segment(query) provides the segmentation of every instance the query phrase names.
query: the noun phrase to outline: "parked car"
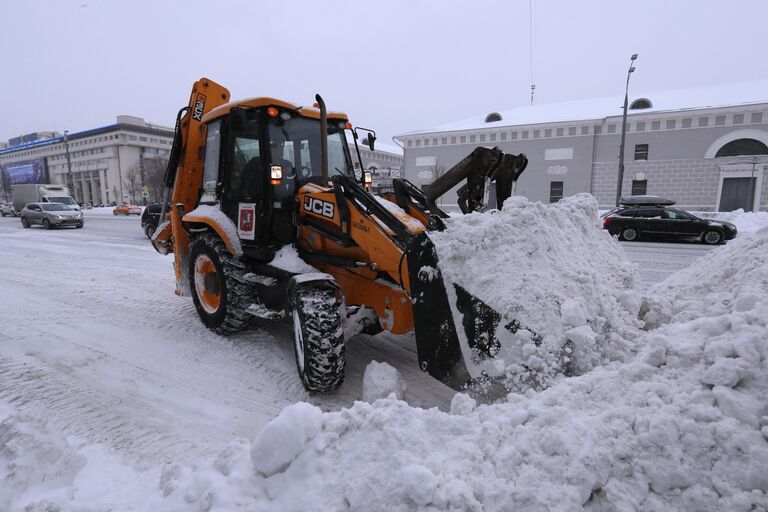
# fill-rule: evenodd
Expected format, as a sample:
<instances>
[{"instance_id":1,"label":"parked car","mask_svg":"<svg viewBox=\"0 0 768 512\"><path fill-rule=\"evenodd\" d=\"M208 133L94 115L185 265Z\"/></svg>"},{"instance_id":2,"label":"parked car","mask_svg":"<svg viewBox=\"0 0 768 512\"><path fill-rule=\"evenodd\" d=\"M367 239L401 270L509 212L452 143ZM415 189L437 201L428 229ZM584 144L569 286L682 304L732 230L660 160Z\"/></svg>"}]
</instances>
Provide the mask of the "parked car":
<instances>
[{"instance_id":1,"label":"parked car","mask_svg":"<svg viewBox=\"0 0 768 512\"><path fill-rule=\"evenodd\" d=\"M11 216L16 217L18 213L17 212L14 207L12 203L0 203L0 216L4 217L7 216Z\"/></svg>"},{"instance_id":2,"label":"parked car","mask_svg":"<svg viewBox=\"0 0 768 512\"><path fill-rule=\"evenodd\" d=\"M123 205L113 208L113 215L129 215L133 214L137 215L141 215L142 211L140 206L133 205L126 203L121 204Z\"/></svg>"},{"instance_id":3,"label":"parked car","mask_svg":"<svg viewBox=\"0 0 768 512\"><path fill-rule=\"evenodd\" d=\"M653 196L631 196L621 200L621 206L604 214L603 227L622 240L629 241L660 239L693 240L712 245L720 244L735 237L737 233L736 227L731 223L699 218L688 212L670 206L674 201Z\"/></svg>"},{"instance_id":4,"label":"parked car","mask_svg":"<svg viewBox=\"0 0 768 512\"><path fill-rule=\"evenodd\" d=\"M159 224L162 207L162 203L153 203L146 206L141 217L141 223L142 229L148 238L151 238Z\"/></svg>"},{"instance_id":5,"label":"parked car","mask_svg":"<svg viewBox=\"0 0 768 512\"><path fill-rule=\"evenodd\" d=\"M62 203L58 203L38 202L40 203L29 203L20 212L22 227L27 228L35 224L39 224L46 229L51 229L55 227L69 226L73 226L77 228L82 228L84 224L83 214L79 211L73 210Z\"/></svg>"}]
</instances>

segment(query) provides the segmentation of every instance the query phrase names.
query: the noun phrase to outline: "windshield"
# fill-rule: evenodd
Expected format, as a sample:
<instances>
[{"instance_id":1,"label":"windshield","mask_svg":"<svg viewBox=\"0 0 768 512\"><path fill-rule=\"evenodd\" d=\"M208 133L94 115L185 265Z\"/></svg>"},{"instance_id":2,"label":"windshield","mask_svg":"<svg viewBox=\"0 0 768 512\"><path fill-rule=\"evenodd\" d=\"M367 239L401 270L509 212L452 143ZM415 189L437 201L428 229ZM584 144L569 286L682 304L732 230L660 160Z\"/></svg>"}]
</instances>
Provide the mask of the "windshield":
<instances>
[{"instance_id":1,"label":"windshield","mask_svg":"<svg viewBox=\"0 0 768 512\"><path fill-rule=\"evenodd\" d=\"M54 196L46 196L47 201L69 205L76 205L75 201L72 198L68 196L52 197Z\"/></svg>"},{"instance_id":2,"label":"windshield","mask_svg":"<svg viewBox=\"0 0 768 512\"><path fill-rule=\"evenodd\" d=\"M41 203L41 206L43 210L48 211L64 211L68 210L64 204L58 203Z\"/></svg>"},{"instance_id":3,"label":"windshield","mask_svg":"<svg viewBox=\"0 0 768 512\"><path fill-rule=\"evenodd\" d=\"M295 175L300 179L322 176L320 120L295 117L287 121L277 118L270 120L268 131L271 157L271 163L285 166L284 175L291 177ZM345 141L342 129L329 122L328 129L328 162L329 176L341 174L350 175L348 160L345 150Z\"/></svg>"}]
</instances>

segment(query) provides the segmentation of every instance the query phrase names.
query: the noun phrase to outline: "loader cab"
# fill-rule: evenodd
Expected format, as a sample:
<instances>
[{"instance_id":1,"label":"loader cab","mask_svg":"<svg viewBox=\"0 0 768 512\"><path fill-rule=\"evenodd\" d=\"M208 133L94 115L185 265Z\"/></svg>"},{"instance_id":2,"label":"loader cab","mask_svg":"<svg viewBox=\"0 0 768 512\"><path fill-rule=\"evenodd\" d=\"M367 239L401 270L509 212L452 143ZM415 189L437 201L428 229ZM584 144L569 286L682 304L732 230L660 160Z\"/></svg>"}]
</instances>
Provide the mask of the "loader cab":
<instances>
[{"instance_id":1,"label":"loader cab","mask_svg":"<svg viewBox=\"0 0 768 512\"><path fill-rule=\"evenodd\" d=\"M268 245L274 248L295 241L296 229L293 218L296 207L296 194L301 187L308 183L329 186L322 183L321 133L319 116L309 116L315 112L280 102L257 105L237 105L214 119L204 119L205 141L204 164L201 202L218 202L224 212L240 228L245 210L253 219L238 233L245 248ZM342 174L353 175L351 161L344 134L347 121L345 116L328 119L328 161L329 175ZM268 252L263 259L270 259Z\"/></svg>"}]
</instances>

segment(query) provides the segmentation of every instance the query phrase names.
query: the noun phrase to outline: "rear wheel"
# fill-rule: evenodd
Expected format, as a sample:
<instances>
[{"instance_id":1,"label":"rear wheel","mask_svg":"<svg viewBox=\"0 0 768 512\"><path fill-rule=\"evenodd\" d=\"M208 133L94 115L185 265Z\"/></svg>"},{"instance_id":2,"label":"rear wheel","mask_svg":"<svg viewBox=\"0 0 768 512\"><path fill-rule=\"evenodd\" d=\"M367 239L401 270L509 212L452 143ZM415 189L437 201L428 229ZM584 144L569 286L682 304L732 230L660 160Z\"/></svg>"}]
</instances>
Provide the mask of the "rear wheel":
<instances>
[{"instance_id":1,"label":"rear wheel","mask_svg":"<svg viewBox=\"0 0 768 512\"><path fill-rule=\"evenodd\" d=\"M189 281L194 304L203 323L212 330L221 334L233 333L246 328L251 318L245 309L256 300L252 295L252 287L235 278L239 271L233 257L227 249L223 241L214 235L206 234L197 238L192 245L190 256Z\"/></svg>"},{"instance_id":2,"label":"rear wheel","mask_svg":"<svg viewBox=\"0 0 768 512\"><path fill-rule=\"evenodd\" d=\"M336 291L329 287L302 287L294 293L292 300L295 354L298 373L306 390L316 392L326 392L335 389L342 384L344 378L345 360L344 354L345 350L342 318L340 309L341 303Z\"/></svg>"},{"instance_id":3,"label":"rear wheel","mask_svg":"<svg viewBox=\"0 0 768 512\"><path fill-rule=\"evenodd\" d=\"M713 230L709 230L704 233L703 238L704 243L711 245L716 245L722 242L722 235L719 231Z\"/></svg>"},{"instance_id":4,"label":"rear wheel","mask_svg":"<svg viewBox=\"0 0 768 512\"><path fill-rule=\"evenodd\" d=\"M0 211L0 215L3 217L7 216L6 215L4 211Z\"/></svg>"},{"instance_id":5,"label":"rear wheel","mask_svg":"<svg viewBox=\"0 0 768 512\"><path fill-rule=\"evenodd\" d=\"M636 230L632 228L626 228L622 230L621 235L621 239L627 241L633 241L637 240L638 236L638 234Z\"/></svg>"},{"instance_id":6,"label":"rear wheel","mask_svg":"<svg viewBox=\"0 0 768 512\"><path fill-rule=\"evenodd\" d=\"M27 218L22 216L21 221L23 228L29 228L30 226L29 222Z\"/></svg>"}]
</instances>

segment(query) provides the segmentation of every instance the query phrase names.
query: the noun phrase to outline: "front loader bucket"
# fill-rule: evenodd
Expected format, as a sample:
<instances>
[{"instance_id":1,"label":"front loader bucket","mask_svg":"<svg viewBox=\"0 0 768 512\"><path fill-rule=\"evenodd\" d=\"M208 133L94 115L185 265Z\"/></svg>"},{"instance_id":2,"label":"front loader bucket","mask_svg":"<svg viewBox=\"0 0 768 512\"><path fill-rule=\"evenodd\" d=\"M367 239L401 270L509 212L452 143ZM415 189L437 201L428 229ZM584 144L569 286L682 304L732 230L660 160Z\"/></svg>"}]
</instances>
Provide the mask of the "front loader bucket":
<instances>
[{"instance_id":1,"label":"front loader bucket","mask_svg":"<svg viewBox=\"0 0 768 512\"><path fill-rule=\"evenodd\" d=\"M456 390L465 389L474 382L496 376L504 372L488 372L500 349L499 335L501 330L514 334L521 327L514 322L500 326L502 315L477 297L470 294L458 284L446 285L440 270L434 245L425 232L414 238L407 251L407 259L413 308L414 326L419 362L422 369Z\"/></svg>"}]
</instances>

